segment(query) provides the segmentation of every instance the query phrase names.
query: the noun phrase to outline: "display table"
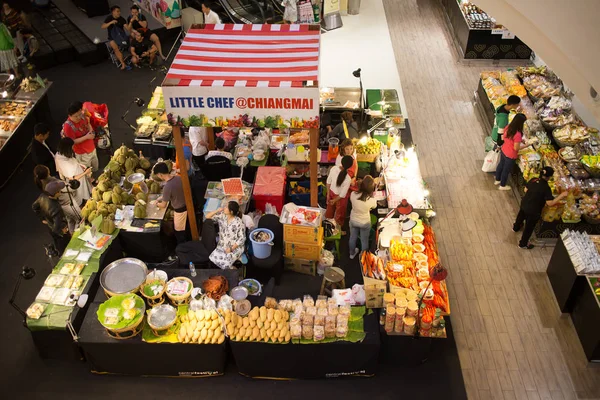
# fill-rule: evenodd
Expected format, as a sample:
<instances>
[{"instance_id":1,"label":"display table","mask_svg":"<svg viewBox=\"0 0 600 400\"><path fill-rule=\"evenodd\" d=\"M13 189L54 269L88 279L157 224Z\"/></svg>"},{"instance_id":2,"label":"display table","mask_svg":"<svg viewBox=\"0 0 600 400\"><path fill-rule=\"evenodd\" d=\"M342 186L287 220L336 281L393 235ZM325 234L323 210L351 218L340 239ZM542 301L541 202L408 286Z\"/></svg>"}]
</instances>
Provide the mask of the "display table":
<instances>
[{"instance_id":1,"label":"display table","mask_svg":"<svg viewBox=\"0 0 600 400\"><path fill-rule=\"evenodd\" d=\"M574 299L574 306L571 313L571 317L587 359L591 362L600 362L600 331L598 328L598 321L600 321L600 294L596 294L596 290L600 289L599 277L586 277L582 290Z\"/></svg>"},{"instance_id":2,"label":"display table","mask_svg":"<svg viewBox=\"0 0 600 400\"><path fill-rule=\"evenodd\" d=\"M456 44L463 59L516 59L527 60L531 57L532 50L518 38L503 30L498 31L490 29L474 29L470 27L462 10L457 0L441 0L448 17L452 32L453 31Z\"/></svg>"},{"instance_id":3,"label":"display table","mask_svg":"<svg viewBox=\"0 0 600 400\"><path fill-rule=\"evenodd\" d=\"M52 84L50 81L45 88L32 93L18 92L14 99L18 101L32 101L32 107L29 111L23 118L15 130L6 140L0 150L0 162L4 167L0 172L0 189L4 187L8 181L28 154L33 136L33 129L36 123L41 122L48 122L47 116L50 114L47 93ZM11 100L0 100L4 102ZM6 138L6 136L0 136Z\"/></svg>"},{"instance_id":4,"label":"display table","mask_svg":"<svg viewBox=\"0 0 600 400\"><path fill-rule=\"evenodd\" d=\"M230 342L231 350L240 374L254 378L293 379L326 378L349 376L371 376L376 373L381 342L376 313L364 316L364 329L366 336L362 342L354 343L340 341L331 343L309 344L280 344L245 342Z\"/></svg>"},{"instance_id":5,"label":"display table","mask_svg":"<svg viewBox=\"0 0 600 400\"><path fill-rule=\"evenodd\" d=\"M156 232L135 232L122 230L119 235L119 240L125 254L129 257L137 258L145 262L156 263L162 262L167 259L170 253L170 249L174 249L175 245L173 237L169 237L163 232L165 221L161 221L161 230Z\"/></svg>"},{"instance_id":6,"label":"display table","mask_svg":"<svg viewBox=\"0 0 600 400\"><path fill-rule=\"evenodd\" d=\"M27 319L27 326L41 358L64 359L81 359L80 354L73 341L72 335L67 326L71 325L76 333L80 331L88 308L99 288L99 274L110 263L122 257L122 251L118 240L112 240L100 255L92 257L81 275L88 274L89 278L82 293L88 294L89 300L85 307L81 308L77 306L72 307L58 306L49 306L44 316L37 320ZM80 239L73 238L68 248L72 248L72 243Z\"/></svg>"},{"instance_id":7,"label":"display table","mask_svg":"<svg viewBox=\"0 0 600 400\"><path fill-rule=\"evenodd\" d=\"M226 359L226 344L203 345L172 343L147 343L142 341L141 334L131 339L118 340L111 338L97 320L96 313L100 303L96 302L90 306L83 323L80 333L80 339L79 343L91 372L96 373L108 373L144 376L174 376L201 377L219 375L224 374Z\"/></svg>"}]
</instances>

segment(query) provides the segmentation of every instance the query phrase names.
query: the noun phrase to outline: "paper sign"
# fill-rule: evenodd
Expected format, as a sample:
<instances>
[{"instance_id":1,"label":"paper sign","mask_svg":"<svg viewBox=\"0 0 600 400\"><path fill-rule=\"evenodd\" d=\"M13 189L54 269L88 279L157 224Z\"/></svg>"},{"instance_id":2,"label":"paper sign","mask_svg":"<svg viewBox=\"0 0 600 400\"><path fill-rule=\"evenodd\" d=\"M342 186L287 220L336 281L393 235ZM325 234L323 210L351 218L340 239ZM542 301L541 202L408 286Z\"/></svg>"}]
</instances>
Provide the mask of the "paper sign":
<instances>
[{"instance_id":1,"label":"paper sign","mask_svg":"<svg viewBox=\"0 0 600 400\"><path fill-rule=\"evenodd\" d=\"M514 39L515 37L515 35L510 32L511 31L505 30L504 31L502 34L502 39Z\"/></svg>"},{"instance_id":2,"label":"paper sign","mask_svg":"<svg viewBox=\"0 0 600 400\"><path fill-rule=\"evenodd\" d=\"M132 2L151 15L160 23L168 29L181 27L181 6L179 0L132 0Z\"/></svg>"},{"instance_id":3,"label":"paper sign","mask_svg":"<svg viewBox=\"0 0 600 400\"><path fill-rule=\"evenodd\" d=\"M502 35L504 33L505 29L503 28L494 28L493 30L492 28L491 34L498 34Z\"/></svg>"}]
</instances>

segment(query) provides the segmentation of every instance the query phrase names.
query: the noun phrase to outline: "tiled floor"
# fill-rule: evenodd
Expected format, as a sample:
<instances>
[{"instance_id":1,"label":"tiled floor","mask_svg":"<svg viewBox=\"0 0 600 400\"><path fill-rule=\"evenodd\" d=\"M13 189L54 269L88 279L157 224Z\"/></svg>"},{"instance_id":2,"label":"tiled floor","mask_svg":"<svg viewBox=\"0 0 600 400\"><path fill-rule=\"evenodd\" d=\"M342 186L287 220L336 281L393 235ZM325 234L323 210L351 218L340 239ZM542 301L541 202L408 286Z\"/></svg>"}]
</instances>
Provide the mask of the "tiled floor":
<instances>
[{"instance_id":1,"label":"tiled floor","mask_svg":"<svg viewBox=\"0 0 600 400\"><path fill-rule=\"evenodd\" d=\"M439 243L441 260L448 267L453 325L469 399L600 399L600 368L588 365L569 316L560 313L545 272L552 249L519 250L516 245L519 234L512 233L511 226L517 211L517 203L512 193L497 191L491 176L480 172L483 156L483 131L471 101L482 65L466 66L457 62L439 0L384 0L387 18L415 142L418 146L422 173L430 187L437 213L434 225Z\"/></svg>"}]
</instances>

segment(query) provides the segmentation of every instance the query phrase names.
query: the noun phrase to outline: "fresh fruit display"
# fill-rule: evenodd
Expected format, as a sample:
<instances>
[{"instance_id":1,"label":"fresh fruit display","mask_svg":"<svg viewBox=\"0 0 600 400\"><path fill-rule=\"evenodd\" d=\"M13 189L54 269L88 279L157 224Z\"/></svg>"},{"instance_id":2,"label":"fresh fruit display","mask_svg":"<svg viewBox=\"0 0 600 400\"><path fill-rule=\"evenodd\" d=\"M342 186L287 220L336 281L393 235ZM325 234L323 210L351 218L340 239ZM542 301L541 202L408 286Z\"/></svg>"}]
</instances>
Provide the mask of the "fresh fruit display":
<instances>
[{"instance_id":1,"label":"fresh fruit display","mask_svg":"<svg viewBox=\"0 0 600 400\"><path fill-rule=\"evenodd\" d=\"M392 261L387 263L386 268L387 278L390 284L394 286L401 287L418 291L419 288L413 265L413 261Z\"/></svg>"},{"instance_id":2,"label":"fresh fruit display","mask_svg":"<svg viewBox=\"0 0 600 400\"><path fill-rule=\"evenodd\" d=\"M184 343L211 344L220 344L224 342L225 338L222 321L216 310L198 310L192 311L190 310L180 318L181 324L177 335L179 342ZM225 321L228 321L226 316Z\"/></svg>"},{"instance_id":3,"label":"fresh fruit display","mask_svg":"<svg viewBox=\"0 0 600 400\"><path fill-rule=\"evenodd\" d=\"M600 175L600 156L596 155L585 155L581 157L580 161L581 163L590 173L591 174L595 176Z\"/></svg>"},{"instance_id":4,"label":"fresh fruit display","mask_svg":"<svg viewBox=\"0 0 600 400\"><path fill-rule=\"evenodd\" d=\"M564 207L562 212L561 219L565 222L579 222L581 219L581 212L578 207L575 201L575 196L570 192L566 198L566 203Z\"/></svg>"},{"instance_id":5,"label":"fresh fruit display","mask_svg":"<svg viewBox=\"0 0 600 400\"><path fill-rule=\"evenodd\" d=\"M392 260L397 261L412 261L413 257L413 248L411 242L407 243L403 243L402 241L396 239L392 239L390 246L390 255Z\"/></svg>"},{"instance_id":6,"label":"fresh fruit display","mask_svg":"<svg viewBox=\"0 0 600 400\"><path fill-rule=\"evenodd\" d=\"M356 139L353 140L356 150L357 154L379 154L381 146L381 141L371 138L367 138L366 143L363 143L364 140L360 140Z\"/></svg>"},{"instance_id":7,"label":"fresh fruit display","mask_svg":"<svg viewBox=\"0 0 600 400\"><path fill-rule=\"evenodd\" d=\"M482 80L482 84L487 94L488 98L495 108L499 107L501 105L506 104L506 100L509 96L508 92L501 83L498 79L492 77L488 77Z\"/></svg>"},{"instance_id":8,"label":"fresh fruit display","mask_svg":"<svg viewBox=\"0 0 600 400\"><path fill-rule=\"evenodd\" d=\"M386 279L386 274L384 270L384 264L382 259L376 256L372 253L368 251L363 251L360 257L362 272L363 276L375 279L384 280Z\"/></svg>"},{"instance_id":9,"label":"fresh fruit display","mask_svg":"<svg viewBox=\"0 0 600 400\"><path fill-rule=\"evenodd\" d=\"M527 92L517 76L516 71L511 70L509 71L503 71L500 75L500 81L508 91L509 95L516 95L524 99L527 95Z\"/></svg>"},{"instance_id":10,"label":"fresh fruit display","mask_svg":"<svg viewBox=\"0 0 600 400\"><path fill-rule=\"evenodd\" d=\"M263 307L254 307L245 317L239 316L236 312L229 310L223 311L223 315L227 334L232 341L255 341L287 343L291 340L290 323L289 324L290 316L288 311Z\"/></svg>"}]
</instances>

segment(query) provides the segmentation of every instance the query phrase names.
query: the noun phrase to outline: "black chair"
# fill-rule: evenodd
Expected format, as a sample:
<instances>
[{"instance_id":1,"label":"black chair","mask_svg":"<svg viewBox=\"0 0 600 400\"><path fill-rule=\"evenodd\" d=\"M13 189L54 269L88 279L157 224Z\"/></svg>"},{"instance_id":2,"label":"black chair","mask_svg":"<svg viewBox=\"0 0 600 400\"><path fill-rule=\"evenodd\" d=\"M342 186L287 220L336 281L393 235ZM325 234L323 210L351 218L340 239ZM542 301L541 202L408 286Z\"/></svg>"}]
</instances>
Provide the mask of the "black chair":
<instances>
[{"instance_id":1,"label":"black chair","mask_svg":"<svg viewBox=\"0 0 600 400\"><path fill-rule=\"evenodd\" d=\"M232 176L231 161L227 158L223 156L211 156L206 162L206 163L200 166L200 170L207 181L219 181L223 179L231 178Z\"/></svg>"},{"instance_id":2,"label":"black chair","mask_svg":"<svg viewBox=\"0 0 600 400\"><path fill-rule=\"evenodd\" d=\"M274 244L271 250L271 255L265 259L258 259L252 254L249 271L249 275L259 280L267 281L267 277L274 277L276 285L280 283L281 276L283 272L284 263L283 254L283 226L279 221L279 217L271 214L266 214L259 219L258 228L263 228L271 230L274 234Z\"/></svg>"},{"instance_id":3,"label":"black chair","mask_svg":"<svg viewBox=\"0 0 600 400\"><path fill-rule=\"evenodd\" d=\"M191 241L180 244L177 246L176 251L180 266L185 267L191 262L194 263L197 268L209 268L209 257L216 247L217 230L214 222L211 218L204 221L202 228L202 236L200 241Z\"/></svg>"}]
</instances>

